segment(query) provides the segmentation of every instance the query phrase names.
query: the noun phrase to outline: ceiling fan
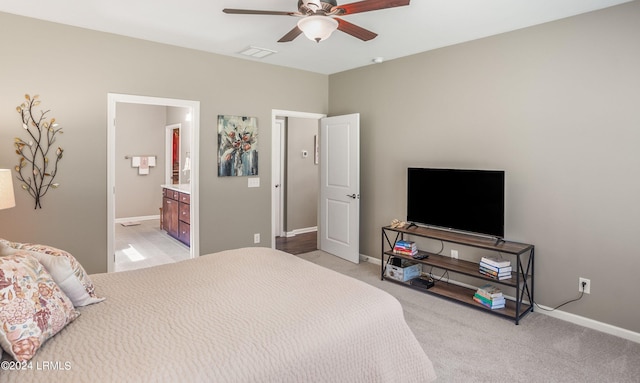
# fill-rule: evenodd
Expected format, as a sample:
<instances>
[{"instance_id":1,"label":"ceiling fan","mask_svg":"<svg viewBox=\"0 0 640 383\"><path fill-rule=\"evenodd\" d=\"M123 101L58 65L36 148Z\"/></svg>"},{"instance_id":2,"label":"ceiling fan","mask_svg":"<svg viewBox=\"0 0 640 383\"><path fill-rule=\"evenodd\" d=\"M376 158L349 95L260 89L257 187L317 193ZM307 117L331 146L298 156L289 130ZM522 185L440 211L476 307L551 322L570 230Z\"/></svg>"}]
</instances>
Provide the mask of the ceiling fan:
<instances>
[{"instance_id":1,"label":"ceiling fan","mask_svg":"<svg viewBox=\"0 0 640 383\"><path fill-rule=\"evenodd\" d=\"M290 42L303 33L310 39L319 42L326 39L337 29L364 41L374 39L378 34L346 21L338 17L352 14L408 5L411 0L365 0L338 6L336 0L298 0L298 12L254 10L234 9L224 8L223 12L229 14L274 15L294 16L301 17L296 26L277 42Z\"/></svg>"}]
</instances>

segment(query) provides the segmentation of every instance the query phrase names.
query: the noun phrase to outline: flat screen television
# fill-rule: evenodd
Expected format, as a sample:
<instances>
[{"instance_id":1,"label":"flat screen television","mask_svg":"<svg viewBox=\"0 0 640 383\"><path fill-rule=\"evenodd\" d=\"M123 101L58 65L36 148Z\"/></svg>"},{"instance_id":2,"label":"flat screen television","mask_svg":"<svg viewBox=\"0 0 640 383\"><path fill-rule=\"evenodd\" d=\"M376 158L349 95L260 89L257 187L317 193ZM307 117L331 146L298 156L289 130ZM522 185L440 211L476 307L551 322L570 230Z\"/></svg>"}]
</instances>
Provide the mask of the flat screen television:
<instances>
[{"instance_id":1,"label":"flat screen television","mask_svg":"<svg viewBox=\"0 0 640 383\"><path fill-rule=\"evenodd\" d=\"M475 170L424 168L408 168L407 221L411 223L447 229L486 235L500 238L504 238L504 184L505 172L498 170Z\"/></svg>"}]
</instances>

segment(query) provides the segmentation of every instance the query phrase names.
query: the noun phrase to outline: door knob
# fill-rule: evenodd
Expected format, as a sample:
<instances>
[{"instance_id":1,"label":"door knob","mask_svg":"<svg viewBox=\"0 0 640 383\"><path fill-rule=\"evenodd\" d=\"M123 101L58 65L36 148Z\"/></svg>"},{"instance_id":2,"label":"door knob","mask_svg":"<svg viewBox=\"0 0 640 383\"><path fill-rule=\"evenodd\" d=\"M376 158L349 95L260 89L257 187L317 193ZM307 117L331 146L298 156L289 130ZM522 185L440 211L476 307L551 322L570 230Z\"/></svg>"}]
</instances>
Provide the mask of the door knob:
<instances>
[{"instance_id":1,"label":"door knob","mask_svg":"<svg viewBox=\"0 0 640 383\"><path fill-rule=\"evenodd\" d=\"M351 199L355 199L359 197L354 193L355 194L347 195L347 197L353 198Z\"/></svg>"}]
</instances>

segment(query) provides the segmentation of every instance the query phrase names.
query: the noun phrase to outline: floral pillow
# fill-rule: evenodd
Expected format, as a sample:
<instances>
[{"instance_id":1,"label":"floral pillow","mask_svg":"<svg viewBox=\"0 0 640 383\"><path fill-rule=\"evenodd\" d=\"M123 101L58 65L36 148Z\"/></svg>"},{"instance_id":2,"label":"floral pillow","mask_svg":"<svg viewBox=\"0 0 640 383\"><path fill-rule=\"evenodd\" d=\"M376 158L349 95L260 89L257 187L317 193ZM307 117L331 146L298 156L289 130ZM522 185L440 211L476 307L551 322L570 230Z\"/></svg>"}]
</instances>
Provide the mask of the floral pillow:
<instances>
[{"instance_id":1,"label":"floral pillow","mask_svg":"<svg viewBox=\"0 0 640 383\"><path fill-rule=\"evenodd\" d=\"M2 238L0 238L0 246L5 245L3 246L13 247L14 243L10 241L6 240Z\"/></svg>"},{"instance_id":2,"label":"floral pillow","mask_svg":"<svg viewBox=\"0 0 640 383\"><path fill-rule=\"evenodd\" d=\"M43 343L53 336L79 315L68 298L56 284L52 277L38 260L26 252L19 252L15 254L0 257L0 344L5 351L20 362L30 360Z\"/></svg>"},{"instance_id":3,"label":"floral pillow","mask_svg":"<svg viewBox=\"0 0 640 383\"><path fill-rule=\"evenodd\" d=\"M69 252L45 245L13 242L12 245L13 250L4 250L0 249L0 253L11 254L18 250L26 250L42 264L52 276L55 281L58 285L71 300L75 307L79 307L103 301L105 299L96 296L94 289L94 285L79 262Z\"/></svg>"}]
</instances>

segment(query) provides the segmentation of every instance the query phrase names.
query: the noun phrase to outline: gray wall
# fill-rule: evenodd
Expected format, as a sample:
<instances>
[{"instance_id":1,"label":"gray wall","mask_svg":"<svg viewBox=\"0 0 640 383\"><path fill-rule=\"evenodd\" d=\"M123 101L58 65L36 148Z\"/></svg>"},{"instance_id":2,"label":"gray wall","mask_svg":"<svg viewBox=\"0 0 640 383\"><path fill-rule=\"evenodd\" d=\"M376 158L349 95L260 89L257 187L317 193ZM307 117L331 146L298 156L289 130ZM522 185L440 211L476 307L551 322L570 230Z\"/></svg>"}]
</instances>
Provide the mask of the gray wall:
<instances>
[{"instance_id":1,"label":"gray wall","mask_svg":"<svg viewBox=\"0 0 640 383\"><path fill-rule=\"evenodd\" d=\"M330 115L361 112L361 253L380 258L380 228L395 218L406 219L406 168L412 166L506 170L506 239L536 244L536 300L542 305L553 306L578 296L578 277L591 278L591 293L578 302L565 306L562 310L640 333L640 307L635 283L640 265L639 249L640 195L640 39L640 1L567 19L379 64L331 75L329 83ZM474 257L470 249L460 249L460 257Z\"/></svg>"},{"instance_id":2,"label":"gray wall","mask_svg":"<svg viewBox=\"0 0 640 383\"><path fill-rule=\"evenodd\" d=\"M164 106L117 103L116 110L115 184L116 188L115 209L115 218L125 218L158 215L162 202L160 185L165 183L165 129L167 112L168 108ZM156 167L149 167L149 175L138 175L138 168L131 166L131 158L125 160L125 156L141 156L144 155L156 155Z\"/></svg>"},{"instance_id":3,"label":"gray wall","mask_svg":"<svg viewBox=\"0 0 640 383\"><path fill-rule=\"evenodd\" d=\"M286 231L291 232L295 230L317 227L317 204L319 181L319 166L314 163L314 137L318 132L318 121L313 119L298 118L288 117L287 122L287 186L286 201L287 208ZM308 151L308 158L302 158L302 150Z\"/></svg>"},{"instance_id":4,"label":"gray wall","mask_svg":"<svg viewBox=\"0 0 640 383\"><path fill-rule=\"evenodd\" d=\"M270 246L270 146L272 109L328 113L328 76L160 44L0 13L0 46L2 50L0 105L0 168L13 168L18 160L13 147L13 138L23 133L15 108L22 103L25 93L40 94L43 106L65 129L58 142L65 150L58 177L61 186L44 197L42 210L33 210L33 200L15 184L17 207L0 211L0 236L16 241L45 243L71 251L90 273L107 271L107 159L107 93L118 93L200 101L200 249L203 254L230 248L253 246L253 233L262 233L262 246ZM258 118L261 187L248 189L246 177L216 177L216 123L218 114L254 116Z\"/></svg>"},{"instance_id":5,"label":"gray wall","mask_svg":"<svg viewBox=\"0 0 640 383\"><path fill-rule=\"evenodd\" d=\"M15 107L20 104L24 93L40 93L44 107L66 128L58 143L66 149L59 175L61 187L44 197L42 210L33 210L33 201L15 185L17 207L0 212L0 236L14 240L46 243L72 251L90 273L106 271L106 108L108 92L197 100L201 101L200 188L201 253L252 245L252 234L259 231L265 239L270 231L270 152L271 108L332 114L361 113L361 253L379 258L380 227L406 215L406 166L477 168L501 168L507 171L506 236L510 239L536 244L536 297L540 304L553 306L577 295L578 276L592 279L592 293L562 310L640 333L640 314L633 282L640 267L638 225L639 218L640 120L640 43L640 3L636 1L618 7L334 75L326 76L49 23L0 13L0 45L4 54L0 74L0 168L12 168L17 162L12 139L22 133ZM260 133L260 188L248 190L246 178L216 178L216 118L219 113L257 116ZM461 257L470 256L461 248Z\"/></svg>"}]
</instances>

